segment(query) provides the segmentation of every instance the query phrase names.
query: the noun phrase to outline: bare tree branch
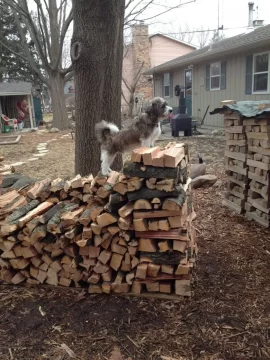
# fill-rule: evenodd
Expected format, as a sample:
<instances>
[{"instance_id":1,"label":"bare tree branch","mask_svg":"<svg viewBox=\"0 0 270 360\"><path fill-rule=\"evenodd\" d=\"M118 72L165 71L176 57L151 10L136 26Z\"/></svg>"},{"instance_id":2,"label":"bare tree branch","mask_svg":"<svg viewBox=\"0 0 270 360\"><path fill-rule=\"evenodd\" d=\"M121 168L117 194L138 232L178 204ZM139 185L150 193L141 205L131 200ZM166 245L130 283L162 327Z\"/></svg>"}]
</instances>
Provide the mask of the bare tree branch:
<instances>
[{"instance_id":1,"label":"bare tree branch","mask_svg":"<svg viewBox=\"0 0 270 360\"><path fill-rule=\"evenodd\" d=\"M44 31L43 37L45 38L45 43L47 47L47 50L49 58L51 59L50 42L49 34L49 30L47 24L47 20L43 10L42 3L41 5L40 0L33 0L35 1L37 5L38 11L40 11L42 22L42 23L44 30L42 28L41 23L40 26L42 32ZM45 4L45 8L47 5L46 0L44 0Z\"/></svg>"},{"instance_id":2,"label":"bare tree branch","mask_svg":"<svg viewBox=\"0 0 270 360\"><path fill-rule=\"evenodd\" d=\"M131 10L125 17L124 21L125 23L127 19L132 16L137 14L137 15L141 14L145 9L155 2L153 1L155 0L151 0L141 8L139 10L135 11L140 5L144 3L144 0L140 0Z\"/></svg>"},{"instance_id":3,"label":"bare tree branch","mask_svg":"<svg viewBox=\"0 0 270 360\"><path fill-rule=\"evenodd\" d=\"M73 78L74 74L74 71L71 71L65 76L64 81L65 79L65 83Z\"/></svg>"},{"instance_id":4,"label":"bare tree branch","mask_svg":"<svg viewBox=\"0 0 270 360\"><path fill-rule=\"evenodd\" d=\"M155 4L154 1L150 1L145 5L144 5L142 9L140 9L135 13L132 14L132 12L128 14L125 18L125 25L127 25L136 20L138 16L146 10L146 8L150 6L150 4ZM190 0L190 1L173 6L167 7L166 10L162 11L159 13L150 17L141 19L143 21L151 20L152 19L158 17L171 11L171 10L179 8L187 4L192 3L197 1L195 0ZM134 16L133 18L129 19L132 15ZM140 1L139 4L143 2L141 1Z\"/></svg>"},{"instance_id":5,"label":"bare tree branch","mask_svg":"<svg viewBox=\"0 0 270 360\"><path fill-rule=\"evenodd\" d=\"M68 73L72 71L73 67L72 63L68 68L61 70L61 74L63 75L67 75Z\"/></svg>"},{"instance_id":6,"label":"bare tree branch","mask_svg":"<svg viewBox=\"0 0 270 360\"><path fill-rule=\"evenodd\" d=\"M70 24L73 19L73 10L72 8L65 22L62 27L59 44L59 49L56 61L53 67L53 69L56 69L58 66L60 62L62 54L63 46L67 30L68 30Z\"/></svg>"},{"instance_id":7,"label":"bare tree branch","mask_svg":"<svg viewBox=\"0 0 270 360\"><path fill-rule=\"evenodd\" d=\"M130 93L132 91L132 87L131 86L127 81L123 75L122 78L122 79L125 85L129 91Z\"/></svg>"},{"instance_id":8,"label":"bare tree branch","mask_svg":"<svg viewBox=\"0 0 270 360\"><path fill-rule=\"evenodd\" d=\"M128 105L129 105L129 101L127 100L123 91L122 89L121 91L121 95L126 103Z\"/></svg>"},{"instance_id":9,"label":"bare tree branch","mask_svg":"<svg viewBox=\"0 0 270 360\"><path fill-rule=\"evenodd\" d=\"M47 86L48 84L48 80L43 76L41 72L38 68L36 63L29 50L25 35L22 28L21 23L15 10L13 10L13 13L14 17L20 36L25 54L28 62L33 70L43 83L44 82Z\"/></svg>"}]
</instances>

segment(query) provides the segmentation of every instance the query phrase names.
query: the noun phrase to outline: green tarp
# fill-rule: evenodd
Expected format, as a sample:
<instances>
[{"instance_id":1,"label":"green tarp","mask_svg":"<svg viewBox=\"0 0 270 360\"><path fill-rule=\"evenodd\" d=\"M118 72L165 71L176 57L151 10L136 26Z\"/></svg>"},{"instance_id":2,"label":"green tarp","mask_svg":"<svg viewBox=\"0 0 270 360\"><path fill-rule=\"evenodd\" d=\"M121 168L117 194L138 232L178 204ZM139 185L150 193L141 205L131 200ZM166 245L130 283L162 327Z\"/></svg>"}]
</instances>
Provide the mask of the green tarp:
<instances>
[{"instance_id":1,"label":"green tarp","mask_svg":"<svg viewBox=\"0 0 270 360\"><path fill-rule=\"evenodd\" d=\"M219 113L223 114L222 113L227 109L237 112L241 115L245 117L251 118L256 117L261 117L266 115L270 116L270 99L265 101L240 101L235 104L227 105L215 109L209 114L213 115ZM257 108L259 104L269 105L267 108L261 110Z\"/></svg>"}]
</instances>

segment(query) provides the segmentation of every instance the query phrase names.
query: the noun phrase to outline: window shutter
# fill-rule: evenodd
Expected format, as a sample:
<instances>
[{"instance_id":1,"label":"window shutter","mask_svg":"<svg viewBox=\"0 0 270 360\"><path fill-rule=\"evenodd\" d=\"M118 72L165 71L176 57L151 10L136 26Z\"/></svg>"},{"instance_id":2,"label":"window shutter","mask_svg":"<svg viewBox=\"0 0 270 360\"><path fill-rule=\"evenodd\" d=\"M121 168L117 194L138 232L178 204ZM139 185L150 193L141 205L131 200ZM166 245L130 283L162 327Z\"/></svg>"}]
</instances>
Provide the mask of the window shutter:
<instances>
[{"instance_id":1,"label":"window shutter","mask_svg":"<svg viewBox=\"0 0 270 360\"><path fill-rule=\"evenodd\" d=\"M224 61L222 62L221 63L221 81L220 88L221 90L226 89L226 62Z\"/></svg>"},{"instance_id":2,"label":"window shutter","mask_svg":"<svg viewBox=\"0 0 270 360\"><path fill-rule=\"evenodd\" d=\"M245 90L245 95L252 94L252 85L253 67L253 55L250 55L246 57L246 77Z\"/></svg>"},{"instance_id":3,"label":"window shutter","mask_svg":"<svg viewBox=\"0 0 270 360\"><path fill-rule=\"evenodd\" d=\"M170 98L174 97L173 96L173 73L170 73Z\"/></svg>"},{"instance_id":4,"label":"window shutter","mask_svg":"<svg viewBox=\"0 0 270 360\"><path fill-rule=\"evenodd\" d=\"M161 95L164 99L164 94L165 96L164 91L164 74L162 74L161 79Z\"/></svg>"},{"instance_id":5,"label":"window shutter","mask_svg":"<svg viewBox=\"0 0 270 360\"><path fill-rule=\"evenodd\" d=\"M205 86L205 90L208 91L210 90L210 64L207 64L206 67L206 77Z\"/></svg>"}]
</instances>

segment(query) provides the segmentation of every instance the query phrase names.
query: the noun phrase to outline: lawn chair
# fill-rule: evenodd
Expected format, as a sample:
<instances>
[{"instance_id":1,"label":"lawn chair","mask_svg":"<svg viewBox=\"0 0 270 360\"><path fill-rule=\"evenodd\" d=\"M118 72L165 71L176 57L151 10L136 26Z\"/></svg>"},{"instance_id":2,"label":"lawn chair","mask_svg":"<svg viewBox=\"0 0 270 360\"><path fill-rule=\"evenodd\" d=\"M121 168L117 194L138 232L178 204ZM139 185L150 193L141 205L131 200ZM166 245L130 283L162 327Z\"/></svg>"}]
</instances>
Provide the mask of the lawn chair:
<instances>
[{"instance_id":1,"label":"lawn chair","mask_svg":"<svg viewBox=\"0 0 270 360\"><path fill-rule=\"evenodd\" d=\"M199 118L192 118L192 134L196 135L200 135L201 134L198 130L198 128L202 127L203 124L210 106L209 104L204 114L203 118L197 117Z\"/></svg>"},{"instance_id":2,"label":"lawn chair","mask_svg":"<svg viewBox=\"0 0 270 360\"><path fill-rule=\"evenodd\" d=\"M2 114L1 113L1 117L4 123L4 125L7 125L13 128L15 130L13 131L18 131L18 120L14 118L12 119L8 118L6 115Z\"/></svg>"}]
</instances>

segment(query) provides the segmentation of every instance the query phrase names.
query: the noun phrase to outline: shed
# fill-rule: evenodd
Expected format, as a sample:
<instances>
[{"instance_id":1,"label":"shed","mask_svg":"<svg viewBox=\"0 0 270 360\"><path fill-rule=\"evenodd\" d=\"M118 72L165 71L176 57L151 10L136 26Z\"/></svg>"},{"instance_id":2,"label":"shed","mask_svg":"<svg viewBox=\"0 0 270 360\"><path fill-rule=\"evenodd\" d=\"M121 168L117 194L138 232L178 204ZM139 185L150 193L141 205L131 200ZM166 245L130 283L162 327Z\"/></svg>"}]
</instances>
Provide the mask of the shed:
<instances>
[{"instance_id":1,"label":"shed","mask_svg":"<svg viewBox=\"0 0 270 360\"><path fill-rule=\"evenodd\" d=\"M7 82L2 82L4 83L0 83L0 115L4 114L10 118L17 118L18 115L17 110L17 103L26 100L28 104L29 108L29 119L26 118L24 121L24 126L30 128L34 128L34 120L35 118L33 108L32 83L23 82L15 82L11 83Z\"/></svg>"}]
</instances>

